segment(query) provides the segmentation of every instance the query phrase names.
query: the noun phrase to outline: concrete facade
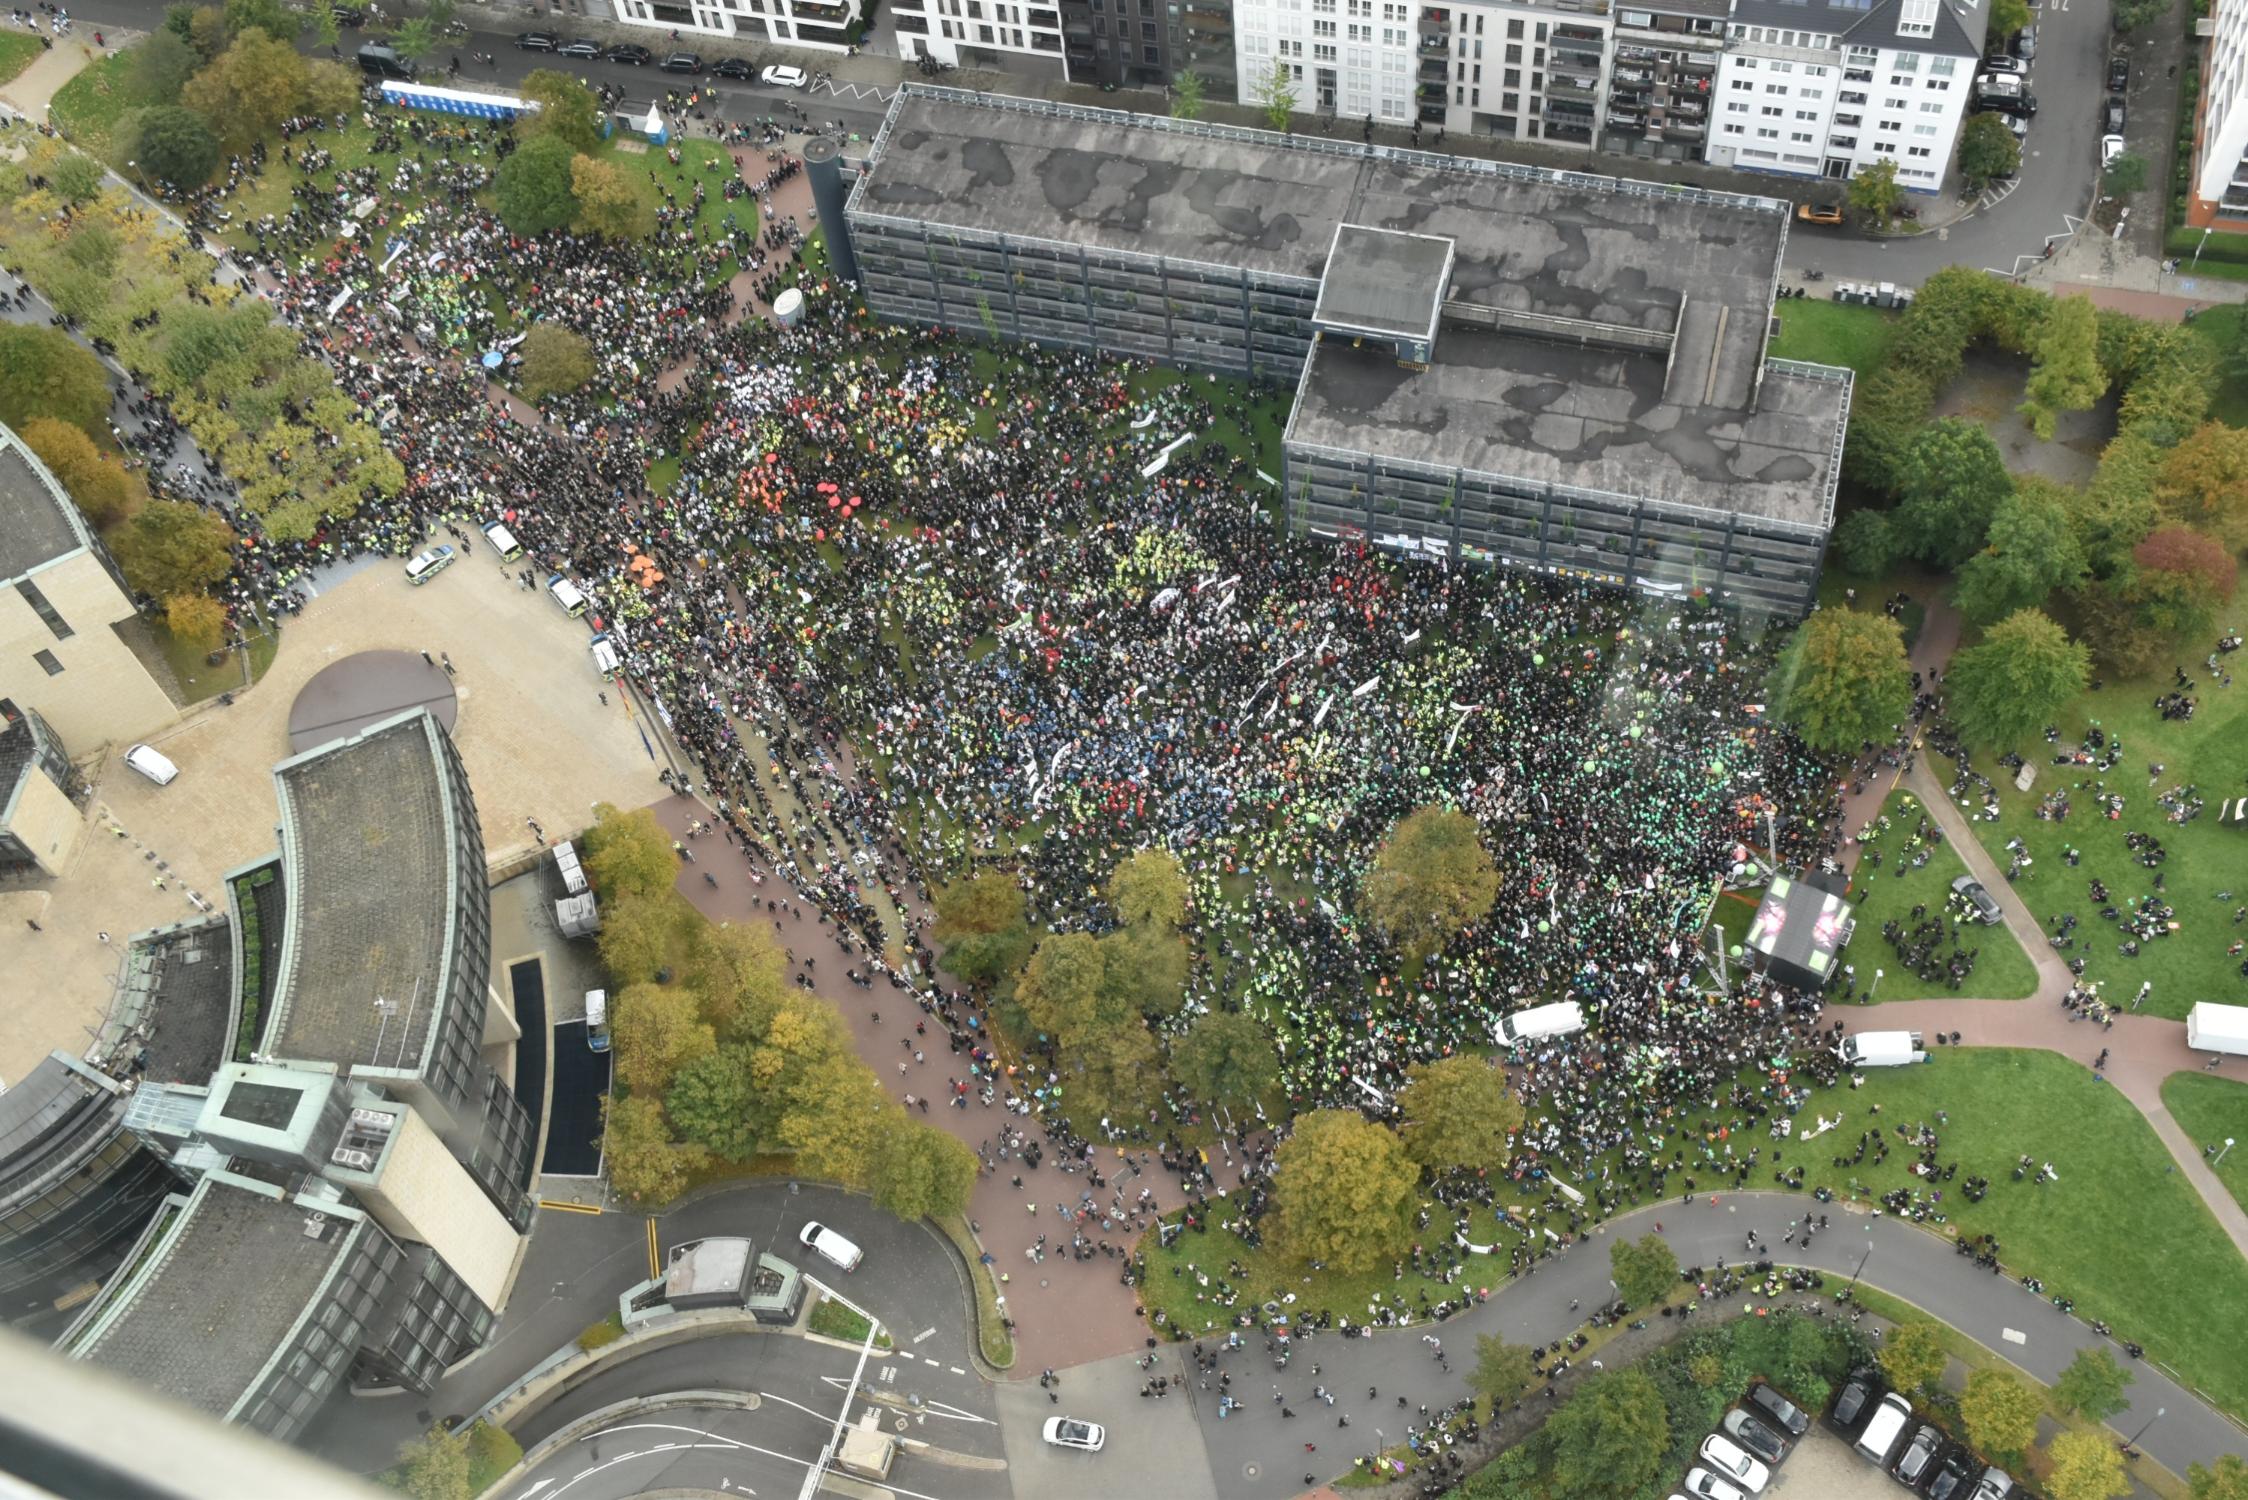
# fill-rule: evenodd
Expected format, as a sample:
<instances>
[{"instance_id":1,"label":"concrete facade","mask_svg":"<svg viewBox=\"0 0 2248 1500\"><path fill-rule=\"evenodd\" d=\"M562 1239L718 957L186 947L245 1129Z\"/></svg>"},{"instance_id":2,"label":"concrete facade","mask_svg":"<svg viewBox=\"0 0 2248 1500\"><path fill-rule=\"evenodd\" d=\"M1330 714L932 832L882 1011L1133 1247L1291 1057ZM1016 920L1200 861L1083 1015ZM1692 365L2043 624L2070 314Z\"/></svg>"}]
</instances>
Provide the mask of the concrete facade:
<instances>
[{"instance_id":1,"label":"concrete facade","mask_svg":"<svg viewBox=\"0 0 2248 1500\"><path fill-rule=\"evenodd\" d=\"M863 11L862 0L684 0L610 0L615 21L625 25L681 32L683 42L689 34L746 39L841 54L848 52Z\"/></svg>"},{"instance_id":2,"label":"concrete facade","mask_svg":"<svg viewBox=\"0 0 2248 1500\"><path fill-rule=\"evenodd\" d=\"M21 777L12 789L0 788L0 798L6 799L0 810L0 841L21 848L25 862L49 878L59 876L76 854L85 831L85 816L53 780L33 768Z\"/></svg>"},{"instance_id":3,"label":"concrete facade","mask_svg":"<svg viewBox=\"0 0 2248 1500\"><path fill-rule=\"evenodd\" d=\"M169 695L118 633L117 627L138 615L119 577L95 543L53 560L0 585L0 694L34 706L80 754L140 739L170 722L177 714Z\"/></svg>"},{"instance_id":4,"label":"concrete facade","mask_svg":"<svg viewBox=\"0 0 2248 1500\"><path fill-rule=\"evenodd\" d=\"M1403 553L1593 577L1668 595L1706 591L1756 610L1794 615L1811 607L1831 516L1850 391L1849 371L1768 360L1764 346L1791 206L1785 202L908 85L894 102L846 210L868 306L889 321L958 327L1297 386L1285 447L1288 525L1301 534L1362 537Z\"/></svg>"},{"instance_id":5,"label":"concrete facade","mask_svg":"<svg viewBox=\"0 0 2248 1500\"><path fill-rule=\"evenodd\" d=\"M2187 223L2196 228L2214 228L2229 232L2248 232L2248 0L2214 0L2202 69L2194 149L2188 185Z\"/></svg>"},{"instance_id":6,"label":"concrete facade","mask_svg":"<svg viewBox=\"0 0 2248 1500\"><path fill-rule=\"evenodd\" d=\"M488 1309L504 1307L509 1277L520 1246L520 1237L426 1123L412 1110L400 1111L385 1154L364 1182L352 1182L356 1197L395 1238L430 1245Z\"/></svg>"}]
</instances>

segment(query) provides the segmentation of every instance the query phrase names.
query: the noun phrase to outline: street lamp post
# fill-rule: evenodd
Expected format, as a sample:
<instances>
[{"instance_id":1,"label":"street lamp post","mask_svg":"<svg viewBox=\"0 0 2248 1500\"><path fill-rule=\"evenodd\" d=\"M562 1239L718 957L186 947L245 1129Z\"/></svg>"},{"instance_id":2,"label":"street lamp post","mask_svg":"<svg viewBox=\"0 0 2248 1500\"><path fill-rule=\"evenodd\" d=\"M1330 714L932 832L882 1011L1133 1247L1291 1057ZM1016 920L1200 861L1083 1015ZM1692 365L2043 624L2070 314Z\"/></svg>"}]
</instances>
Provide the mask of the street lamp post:
<instances>
[{"instance_id":1,"label":"street lamp post","mask_svg":"<svg viewBox=\"0 0 2248 1500\"><path fill-rule=\"evenodd\" d=\"M2141 1436L2153 1426L2166 1412L2166 1408L2158 1407L2156 1413L2134 1434L2125 1443L2126 1448L2135 1448Z\"/></svg>"},{"instance_id":2,"label":"street lamp post","mask_svg":"<svg viewBox=\"0 0 2248 1500\"><path fill-rule=\"evenodd\" d=\"M1865 1265L1870 1258L1873 1246L1869 1239L1866 1249L1853 1273L1849 1286L1853 1291L1859 1280Z\"/></svg>"},{"instance_id":3,"label":"street lamp post","mask_svg":"<svg viewBox=\"0 0 2248 1500\"><path fill-rule=\"evenodd\" d=\"M1868 1004L1872 1003L1874 995L1885 972L1883 968L1877 967L1874 972L1874 978L1867 991L1866 1000Z\"/></svg>"},{"instance_id":4,"label":"street lamp post","mask_svg":"<svg viewBox=\"0 0 2248 1500\"><path fill-rule=\"evenodd\" d=\"M2218 1152L2214 1158L2213 1164L2220 1164L2235 1142L2234 1138L2229 1137L2224 1140L2223 1149Z\"/></svg>"},{"instance_id":5,"label":"street lamp post","mask_svg":"<svg viewBox=\"0 0 2248 1500\"><path fill-rule=\"evenodd\" d=\"M1372 1467L1378 1470L1384 1465L1385 1441L1383 1430L1377 1427L1373 1430L1377 1439L1377 1444Z\"/></svg>"}]
</instances>

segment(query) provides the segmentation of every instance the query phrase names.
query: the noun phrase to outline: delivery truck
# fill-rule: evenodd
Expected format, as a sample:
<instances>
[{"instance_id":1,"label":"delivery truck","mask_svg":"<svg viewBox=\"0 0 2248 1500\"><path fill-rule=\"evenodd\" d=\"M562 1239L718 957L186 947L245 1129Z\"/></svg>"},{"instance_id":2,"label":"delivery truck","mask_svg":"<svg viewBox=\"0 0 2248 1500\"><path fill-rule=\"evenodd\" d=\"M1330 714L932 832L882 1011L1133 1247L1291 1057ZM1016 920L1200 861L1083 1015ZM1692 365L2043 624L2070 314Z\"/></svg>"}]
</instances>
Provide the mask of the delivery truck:
<instances>
[{"instance_id":1,"label":"delivery truck","mask_svg":"<svg viewBox=\"0 0 2248 1500\"><path fill-rule=\"evenodd\" d=\"M1581 1006L1575 1002L1564 1001L1530 1008L1502 1018L1493 1025L1493 1034L1502 1045L1511 1046L1555 1036L1567 1035L1584 1029L1586 1024Z\"/></svg>"},{"instance_id":2,"label":"delivery truck","mask_svg":"<svg viewBox=\"0 0 2248 1500\"><path fill-rule=\"evenodd\" d=\"M1891 1066L1928 1061L1928 1055L1923 1049L1922 1033L1898 1030L1862 1032L1846 1036L1836 1050L1846 1066L1853 1068Z\"/></svg>"},{"instance_id":3,"label":"delivery truck","mask_svg":"<svg viewBox=\"0 0 2248 1500\"><path fill-rule=\"evenodd\" d=\"M2189 1049L2218 1053L2248 1054L2248 1006L2200 1002L2190 1009L2186 1024L2186 1035Z\"/></svg>"}]
</instances>

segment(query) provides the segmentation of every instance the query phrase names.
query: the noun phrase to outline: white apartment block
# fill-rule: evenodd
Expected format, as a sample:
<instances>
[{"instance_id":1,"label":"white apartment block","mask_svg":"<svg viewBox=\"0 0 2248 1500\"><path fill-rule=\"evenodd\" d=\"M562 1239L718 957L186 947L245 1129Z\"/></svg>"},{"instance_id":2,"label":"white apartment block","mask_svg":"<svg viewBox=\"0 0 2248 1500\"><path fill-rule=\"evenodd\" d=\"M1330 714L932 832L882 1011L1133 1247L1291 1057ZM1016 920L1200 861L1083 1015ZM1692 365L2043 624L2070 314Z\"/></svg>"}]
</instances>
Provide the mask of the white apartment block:
<instances>
[{"instance_id":1,"label":"white apartment block","mask_svg":"<svg viewBox=\"0 0 2248 1500\"><path fill-rule=\"evenodd\" d=\"M1928 194L1939 191L1968 111L1988 10L1953 0L1732 0L1727 47L1718 69L1707 158L1714 165L1840 180L1883 158L1896 160L1900 186Z\"/></svg>"},{"instance_id":2,"label":"white apartment block","mask_svg":"<svg viewBox=\"0 0 2248 1500\"><path fill-rule=\"evenodd\" d=\"M1356 122L1370 117L1382 124L1409 125L1420 119L1416 58L1421 39L1421 6L1396 0L1235 0L1236 69L1242 103L1261 104L1269 97L1267 81L1284 66L1298 112L1330 115Z\"/></svg>"},{"instance_id":3,"label":"white apartment block","mask_svg":"<svg viewBox=\"0 0 2248 1500\"><path fill-rule=\"evenodd\" d=\"M1058 3L1025 3L1021 0L892 0L901 58L911 61L926 56L951 65L977 62L985 55L1001 53L1044 58L1059 64L1064 52L1063 16Z\"/></svg>"},{"instance_id":4,"label":"white apartment block","mask_svg":"<svg viewBox=\"0 0 2248 1500\"><path fill-rule=\"evenodd\" d=\"M2196 141L2190 181L2187 222L2194 227L2240 230L2248 219L2248 30L2248 0L2215 0L2202 73Z\"/></svg>"},{"instance_id":5,"label":"white apartment block","mask_svg":"<svg viewBox=\"0 0 2248 1500\"><path fill-rule=\"evenodd\" d=\"M668 0L610 0L619 23L712 36L739 37L838 53L847 52L864 9L860 0L691 0L685 4Z\"/></svg>"}]
</instances>

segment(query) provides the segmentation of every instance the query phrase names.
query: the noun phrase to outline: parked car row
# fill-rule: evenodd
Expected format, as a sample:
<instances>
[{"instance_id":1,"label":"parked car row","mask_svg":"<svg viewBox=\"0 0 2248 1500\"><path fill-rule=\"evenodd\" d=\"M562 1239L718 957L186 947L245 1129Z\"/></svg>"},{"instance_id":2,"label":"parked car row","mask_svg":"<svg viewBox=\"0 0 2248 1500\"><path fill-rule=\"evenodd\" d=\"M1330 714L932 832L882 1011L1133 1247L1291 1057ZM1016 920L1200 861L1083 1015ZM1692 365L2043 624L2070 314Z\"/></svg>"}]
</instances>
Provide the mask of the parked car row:
<instances>
[{"instance_id":1,"label":"parked car row","mask_svg":"<svg viewBox=\"0 0 2248 1500\"><path fill-rule=\"evenodd\" d=\"M1918 1419L1905 1397L1886 1389L1876 1370L1854 1371L1838 1394L1828 1420L1861 1457L1877 1465L1906 1488L1934 1500L2006 1500L2015 1490L2015 1480L2001 1468L1984 1465L1933 1423Z\"/></svg>"},{"instance_id":2,"label":"parked car row","mask_svg":"<svg viewBox=\"0 0 2248 1500\"><path fill-rule=\"evenodd\" d=\"M1724 1413L1720 1431L1707 1435L1698 1449L1699 1464L1690 1469L1683 1482L1683 1492L1671 1500L1745 1500L1763 1492L1774 1469L1787 1457L1794 1440L1808 1430L1809 1417L1779 1391L1761 1382L1751 1387L1740 1405Z\"/></svg>"},{"instance_id":3,"label":"parked car row","mask_svg":"<svg viewBox=\"0 0 2248 1500\"><path fill-rule=\"evenodd\" d=\"M567 38L553 32L527 31L516 35L515 44L521 50L552 53L559 57L585 61L601 61L641 67L657 60L645 45L622 43L605 47L589 38ZM766 85L785 88L803 88L808 80L802 69L785 65L770 65L759 71L746 59L729 57L717 60L708 69L713 75L744 82L755 77ZM680 50L666 55L657 65L660 71L697 76L706 70L700 53Z\"/></svg>"}]
</instances>

